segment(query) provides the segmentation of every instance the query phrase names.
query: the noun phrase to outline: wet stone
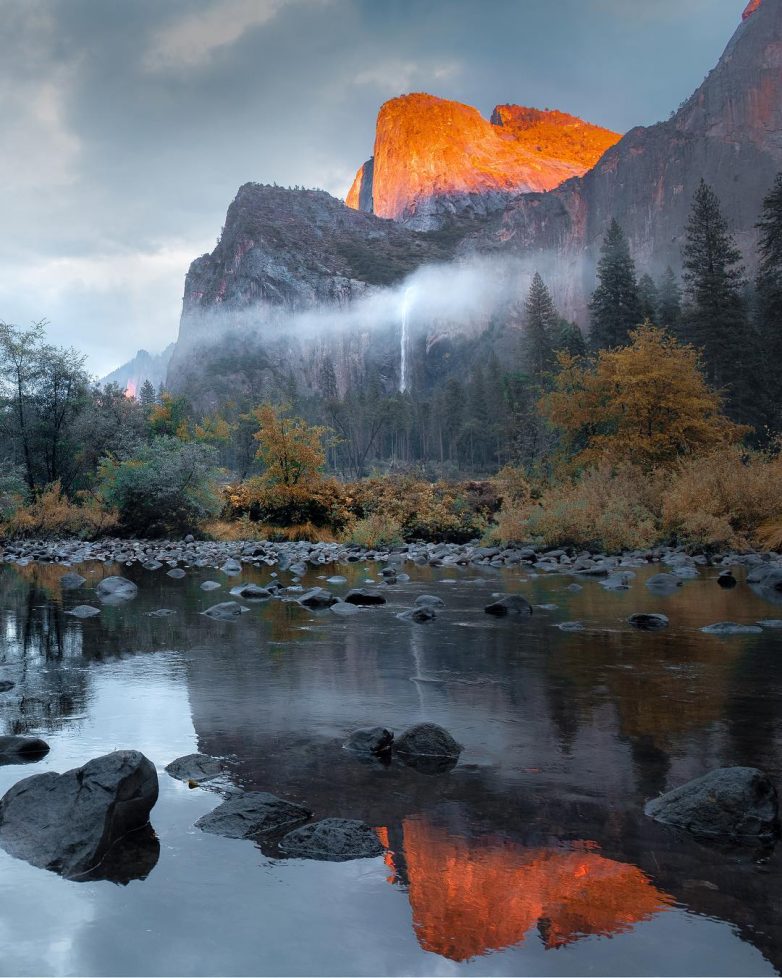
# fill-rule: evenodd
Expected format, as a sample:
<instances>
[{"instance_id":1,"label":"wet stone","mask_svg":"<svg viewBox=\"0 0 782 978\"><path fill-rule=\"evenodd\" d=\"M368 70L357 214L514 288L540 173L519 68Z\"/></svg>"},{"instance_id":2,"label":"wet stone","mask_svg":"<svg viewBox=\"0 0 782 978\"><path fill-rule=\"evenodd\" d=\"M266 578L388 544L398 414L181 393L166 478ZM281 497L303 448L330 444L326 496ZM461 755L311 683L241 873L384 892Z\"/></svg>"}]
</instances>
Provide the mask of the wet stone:
<instances>
[{"instance_id":1,"label":"wet stone","mask_svg":"<svg viewBox=\"0 0 782 978\"><path fill-rule=\"evenodd\" d=\"M662 614L652 613L637 613L632 615L627 619L629 624L638 630L650 631L663 629L667 627L669 623L668 617Z\"/></svg>"},{"instance_id":2,"label":"wet stone","mask_svg":"<svg viewBox=\"0 0 782 978\"><path fill-rule=\"evenodd\" d=\"M229 601L216 604L205 610L202 614L218 621L234 621L239 619L242 614L250 611L237 602L233 601Z\"/></svg>"},{"instance_id":3,"label":"wet stone","mask_svg":"<svg viewBox=\"0 0 782 978\"><path fill-rule=\"evenodd\" d=\"M372 828L359 820L334 818L328 818L294 830L283 837L279 844L280 850L288 856L328 861L342 861L380 856L385 851L376 834Z\"/></svg>"},{"instance_id":4,"label":"wet stone","mask_svg":"<svg viewBox=\"0 0 782 978\"><path fill-rule=\"evenodd\" d=\"M172 777L178 780L186 782L190 781L199 783L213 779L221 775L225 769L223 762L217 758L199 753L194 753L177 758L166 766L165 770Z\"/></svg>"},{"instance_id":5,"label":"wet stone","mask_svg":"<svg viewBox=\"0 0 782 978\"><path fill-rule=\"evenodd\" d=\"M85 619L96 616L101 614L101 610L93 606L85 605L79 605L65 612L65 614L81 619Z\"/></svg>"},{"instance_id":6,"label":"wet stone","mask_svg":"<svg viewBox=\"0 0 782 978\"><path fill-rule=\"evenodd\" d=\"M302 806L283 800L268 792L246 792L229 799L210 812L198 819L195 825L203 831L229 838L241 839L280 831L291 825L305 820L311 817L312 813Z\"/></svg>"}]
</instances>

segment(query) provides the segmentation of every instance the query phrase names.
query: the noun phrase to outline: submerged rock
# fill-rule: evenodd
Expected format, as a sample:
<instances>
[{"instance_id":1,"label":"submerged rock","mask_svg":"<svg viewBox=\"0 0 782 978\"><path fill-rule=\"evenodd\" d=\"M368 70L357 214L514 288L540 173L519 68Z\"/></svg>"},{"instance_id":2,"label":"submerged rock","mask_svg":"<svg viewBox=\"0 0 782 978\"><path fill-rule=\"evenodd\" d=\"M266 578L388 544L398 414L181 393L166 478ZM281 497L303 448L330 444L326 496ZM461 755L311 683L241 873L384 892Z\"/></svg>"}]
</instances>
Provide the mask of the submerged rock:
<instances>
[{"instance_id":1,"label":"submerged rock","mask_svg":"<svg viewBox=\"0 0 782 978\"><path fill-rule=\"evenodd\" d=\"M138 587L131 581L120 576L111 576L101 580L96 587L96 593L102 598L108 598L118 600L130 600L136 597L138 593Z\"/></svg>"},{"instance_id":2,"label":"submerged rock","mask_svg":"<svg viewBox=\"0 0 782 978\"><path fill-rule=\"evenodd\" d=\"M719 636L747 634L758 634L762 633L762 628L758 625L754 625L740 624L732 622L718 622L701 628L700 631L706 634Z\"/></svg>"},{"instance_id":3,"label":"submerged rock","mask_svg":"<svg viewBox=\"0 0 782 978\"><path fill-rule=\"evenodd\" d=\"M440 598L436 596L427 594L422 594L417 597L414 603L416 607L423 607L440 608L445 607L445 602Z\"/></svg>"},{"instance_id":4,"label":"submerged rock","mask_svg":"<svg viewBox=\"0 0 782 978\"><path fill-rule=\"evenodd\" d=\"M528 616L532 615L533 611L531 604L522 595L514 594L509 594L501 597L484 608L485 613L497 617L502 617L510 615L517 616Z\"/></svg>"},{"instance_id":5,"label":"submerged rock","mask_svg":"<svg viewBox=\"0 0 782 978\"><path fill-rule=\"evenodd\" d=\"M166 766L165 770L172 777L178 780L186 782L190 781L199 783L213 779L221 775L225 769L223 762L217 758L199 753L194 753L177 758Z\"/></svg>"},{"instance_id":6,"label":"submerged rock","mask_svg":"<svg viewBox=\"0 0 782 978\"><path fill-rule=\"evenodd\" d=\"M48 754L50 747L42 738L22 736L0 736L0 765L7 764L27 763L39 760Z\"/></svg>"},{"instance_id":7,"label":"submerged rock","mask_svg":"<svg viewBox=\"0 0 782 978\"><path fill-rule=\"evenodd\" d=\"M764 628L775 629L782 629L782 619L761 619L756 623Z\"/></svg>"},{"instance_id":8,"label":"submerged rock","mask_svg":"<svg viewBox=\"0 0 782 978\"><path fill-rule=\"evenodd\" d=\"M47 772L24 779L12 787L0 801L0 845L12 855L70 879L85 878L113 878L109 867L101 865L113 848L125 842L125 837L147 827L150 812L158 797L158 781L154 765L140 751L120 750L93 759L83 766L63 773ZM124 863L124 873L132 873L133 869ZM147 859L144 864L145 873L150 869ZM112 856L120 861L119 853Z\"/></svg>"},{"instance_id":9,"label":"submerged rock","mask_svg":"<svg viewBox=\"0 0 782 978\"><path fill-rule=\"evenodd\" d=\"M776 841L779 831L777 790L764 772L752 767L727 767L717 769L670 791L648 802L644 813L660 822L686 830L701 838L723 840L741 844L766 843Z\"/></svg>"},{"instance_id":10,"label":"submerged rock","mask_svg":"<svg viewBox=\"0 0 782 978\"><path fill-rule=\"evenodd\" d=\"M574 621L569 621L558 623L556 627L564 632L570 632L583 631L585 626L581 621L576 620Z\"/></svg>"},{"instance_id":11,"label":"submerged rock","mask_svg":"<svg viewBox=\"0 0 782 978\"><path fill-rule=\"evenodd\" d=\"M66 590L74 590L79 588L86 582L86 578L74 572L70 572L63 575L60 579L60 586Z\"/></svg>"},{"instance_id":12,"label":"submerged rock","mask_svg":"<svg viewBox=\"0 0 782 978\"><path fill-rule=\"evenodd\" d=\"M283 837L279 844L280 851L290 856L328 861L344 861L361 858L368 858L382 855L385 850L373 829L365 823L358 820L335 818L328 818L294 830Z\"/></svg>"},{"instance_id":13,"label":"submerged rock","mask_svg":"<svg viewBox=\"0 0 782 978\"><path fill-rule=\"evenodd\" d=\"M197 820L195 825L203 831L229 838L248 838L258 835L276 832L298 822L304 821L313 815L310 811L299 805L283 800L268 792L246 792L229 799Z\"/></svg>"},{"instance_id":14,"label":"submerged rock","mask_svg":"<svg viewBox=\"0 0 782 978\"><path fill-rule=\"evenodd\" d=\"M386 599L380 592L364 588L358 589L351 589L344 598L345 603L362 606L382 605L386 603Z\"/></svg>"},{"instance_id":15,"label":"submerged rock","mask_svg":"<svg viewBox=\"0 0 782 978\"><path fill-rule=\"evenodd\" d=\"M675 592L678 588L683 586L683 579L679 576L669 573L659 573L647 579L645 584L648 589L660 594L669 594Z\"/></svg>"},{"instance_id":16,"label":"submerged rock","mask_svg":"<svg viewBox=\"0 0 782 978\"><path fill-rule=\"evenodd\" d=\"M83 619L89 618L101 614L101 610L93 606L85 605L78 605L64 613L68 615Z\"/></svg>"},{"instance_id":17,"label":"submerged rock","mask_svg":"<svg viewBox=\"0 0 782 978\"><path fill-rule=\"evenodd\" d=\"M385 728L379 726L371 728L362 728L351 732L344 744L345 748L359 753L376 755L385 754L391 751L394 739L393 733Z\"/></svg>"},{"instance_id":18,"label":"submerged rock","mask_svg":"<svg viewBox=\"0 0 782 978\"><path fill-rule=\"evenodd\" d=\"M153 611L147 612L147 616L159 618L163 618L175 615L177 613L174 609L162 608Z\"/></svg>"},{"instance_id":19,"label":"submerged rock","mask_svg":"<svg viewBox=\"0 0 782 978\"><path fill-rule=\"evenodd\" d=\"M662 614L654 613L637 613L632 615L627 619L629 624L638 629L648 631L664 629L668 626L669 622L668 617Z\"/></svg>"},{"instance_id":20,"label":"submerged rock","mask_svg":"<svg viewBox=\"0 0 782 978\"><path fill-rule=\"evenodd\" d=\"M427 605L407 610L396 615L399 620L406 621L410 621L416 623L425 623L436 619L437 615L433 607Z\"/></svg>"},{"instance_id":21,"label":"submerged rock","mask_svg":"<svg viewBox=\"0 0 782 978\"><path fill-rule=\"evenodd\" d=\"M219 589L223 586L219 583L211 580L207 580L200 584L200 589L204 591L210 591Z\"/></svg>"},{"instance_id":22,"label":"submerged rock","mask_svg":"<svg viewBox=\"0 0 782 978\"><path fill-rule=\"evenodd\" d=\"M339 617L346 618L360 614L360 610L358 606L352 604L348 604L342 601L338 601L338 602L330 606L330 611Z\"/></svg>"},{"instance_id":23,"label":"submerged rock","mask_svg":"<svg viewBox=\"0 0 782 978\"><path fill-rule=\"evenodd\" d=\"M215 620L224 621L234 621L239 619L243 613L250 611L237 602L232 601L215 604L201 613Z\"/></svg>"},{"instance_id":24,"label":"submerged rock","mask_svg":"<svg viewBox=\"0 0 782 978\"><path fill-rule=\"evenodd\" d=\"M175 567L168 571L167 572L167 576L173 579L181 579L186 577L186 572L181 568Z\"/></svg>"}]
</instances>

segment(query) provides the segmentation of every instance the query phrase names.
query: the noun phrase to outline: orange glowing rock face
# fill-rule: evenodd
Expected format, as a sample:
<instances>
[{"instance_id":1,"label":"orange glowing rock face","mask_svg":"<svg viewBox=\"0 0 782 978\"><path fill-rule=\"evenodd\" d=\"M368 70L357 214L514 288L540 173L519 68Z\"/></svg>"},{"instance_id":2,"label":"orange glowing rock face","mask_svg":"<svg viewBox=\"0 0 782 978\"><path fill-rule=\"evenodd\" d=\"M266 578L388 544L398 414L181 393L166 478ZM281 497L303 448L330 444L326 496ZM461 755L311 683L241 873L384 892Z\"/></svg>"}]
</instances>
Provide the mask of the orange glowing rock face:
<instances>
[{"instance_id":1,"label":"orange glowing rock face","mask_svg":"<svg viewBox=\"0 0 782 978\"><path fill-rule=\"evenodd\" d=\"M137 383L133 380L129 380L127 384L126 388L124 392L124 396L128 399L135 399L137 394Z\"/></svg>"},{"instance_id":2,"label":"orange glowing rock face","mask_svg":"<svg viewBox=\"0 0 782 978\"><path fill-rule=\"evenodd\" d=\"M763 0L749 0L747 5L742 14L742 20L745 20L759 9Z\"/></svg>"},{"instance_id":3,"label":"orange glowing rock face","mask_svg":"<svg viewBox=\"0 0 782 978\"><path fill-rule=\"evenodd\" d=\"M368 163L360 168L346 199L348 206L373 211L379 216L398 220L409 216L421 201L436 197L497 192L520 193L553 189L565 180L585 173L620 136L560 112L546 112L515 106L499 106L489 123L474 107L420 93L394 98L383 105L378 113L372 174L367 174Z\"/></svg>"},{"instance_id":4,"label":"orange glowing rock face","mask_svg":"<svg viewBox=\"0 0 782 978\"><path fill-rule=\"evenodd\" d=\"M668 908L673 899L655 888L646 875L635 866L610 860L585 847L578 851L559 849L527 849L502 840L468 841L417 819L404 821L404 850L416 938L424 949L459 962L520 943L531 929L537 926L548 948L556 948L588 935L607 936L627 931L634 925Z\"/></svg>"}]
</instances>

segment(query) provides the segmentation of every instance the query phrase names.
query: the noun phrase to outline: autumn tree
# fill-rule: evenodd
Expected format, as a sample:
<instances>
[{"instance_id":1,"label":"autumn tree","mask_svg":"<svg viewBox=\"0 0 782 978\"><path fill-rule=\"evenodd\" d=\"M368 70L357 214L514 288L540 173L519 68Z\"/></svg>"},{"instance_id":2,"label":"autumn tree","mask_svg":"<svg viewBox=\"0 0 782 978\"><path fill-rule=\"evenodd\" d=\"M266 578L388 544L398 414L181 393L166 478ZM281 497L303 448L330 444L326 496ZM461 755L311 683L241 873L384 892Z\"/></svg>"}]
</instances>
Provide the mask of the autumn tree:
<instances>
[{"instance_id":1,"label":"autumn tree","mask_svg":"<svg viewBox=\"0 0 782 978\"><path fill-rule=\"evenodd\" d=\"M176 396L164 390L159 394L159 402L151 407L149 414L149 427L152 437L173 436L185 441L190 439L189 410L189 404L187 398L183 396Z\"/></svg>"},{"instance_id":2,"label":"autumn tree","mask_svg":"<svg viewBox=\"0 0 782 978\"><path fill-rule=\"evenodd\" d=\"M555 389L541 401L541 408L550 423L561 431L565 448L577 467L602 462L630 462L650 467L669 464L680 456L701 454L740 439L748 429L733 423L722 414L720 396L708 387L698 352L693 346L681 344L666 331L647 323L630 333L630 345L600 352L586 366L566 354L561 354Z\"/></svg>"},{"instance_id":3,"label":"autumn tree","mask_svg":"<svg viewBox=\"0 0 782 978\"><path fill-rule=\"evenodd\" d=\"M263 478L268 483L290 487L318 478L327 458L323 441L329 429L322 426L311 426L303 419L289 416L288 406L276 407L267 403L257 407L251 412L259 427L254 436L259 445L255 456L264 464Z\"/></svg>"},{"instance_id":4,"label":"autumn tree","mask_svg":"<svg viewBox=\"0 0 782 978\"><path fill-rule=\"evenodd\" d=\"M617 221L613 219L602 243L601 254L597 267L598 285L592 295L589 305L591 325L591 342L594 349L610 348L625 343L629 332L642 322L635 267L624 232Z\"/></svg>"}]
</instances>

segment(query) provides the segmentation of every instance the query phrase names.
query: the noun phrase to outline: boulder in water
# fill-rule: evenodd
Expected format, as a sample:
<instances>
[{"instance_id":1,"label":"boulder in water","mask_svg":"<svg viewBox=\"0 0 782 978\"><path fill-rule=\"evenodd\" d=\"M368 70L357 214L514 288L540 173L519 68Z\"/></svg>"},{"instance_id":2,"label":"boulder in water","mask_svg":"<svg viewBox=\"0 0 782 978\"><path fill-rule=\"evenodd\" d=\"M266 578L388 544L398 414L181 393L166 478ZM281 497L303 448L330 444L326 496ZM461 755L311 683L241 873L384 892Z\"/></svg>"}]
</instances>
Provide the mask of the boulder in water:
<instances>
[{"instance_id":1,"label":"boulder in water","mask_svg":"<svg viewBox=\"0 0 782 978\"><path fill-rule=\"evenodd\" d=\"M69 572L60 577L60 586L66 590L74 590L79 588L86 582L86 578L74 572Z\"/></svg>"},{"instance_id":2,"label":"boulder in water","mask_svg":"<svg viewBox=\"0 0 782 978\"><path fill-rule=\"evenodd\" d=\"M101 610L93 606L85 605L79 605L65 612L65 614L82 619L93 617L101 614Z\"/></svg>"},{"instance_id":3,"label":"boulder in water","mask_svg":"<svg viewBox=\"0 0 782 978\"><path fill-rule=\"evenodd\" d=\"M720 636L725 636L747 634L758 634L762 633L762 628L758 625L741 624L732 622L718 622L701 628L700 631L706 634Z\"/></svg>"},{"instance_id":4,"label":"boulder in water","mask_svg":"<svg viewBox=\"0 0 782 978\"><path fill-rule=\"evenodd\" d=\"M395 746L398 753L413 756L423 756L457 758L463 749L445 729L433 723L421 723L413 726L404 731L396 741Z\"/></svg>"},{"instance_id":5,"label":"boulder in water","mask_svg":"<svg viewBox=\"0 0 782 978\"><path fill-rule=\"evenodd\" d=\"M148 826L150 812L158 797L158 781L154 765L140 751L120 750L93 759L83 766L61 774L47 772L24 779L9 789L0 801L0 845L12 855L71 879L87 878L112 878L103 864L114 847L122 843L128 835Z\"/></svg>"},{"instance_id":6,"label":"boulder in water","mask_svg":"<svg viewBox=\"0 0 782 978\"><path fill-rule=\"evenodd\" d=\"M313 814L302 806L283 800L268 792L245 792L229 799L197 820L196 826L206 832L230 838L250 838L254 836L280 831L288 826L306 820Z\"/></svg>"},{"instance_id":7,"label":"boulder in water","mask_svg":"<svg viewBox=\"0 0 782 978\"><path fill-rule=\"evenodd\" d=\"M288 856L328 861L345 861L354 859L375 857L383 854L385 850L373 829L365 823L358 820L335 818L328 818L294 830L283 837L279 844L280 850Z\"/></svg>"},{"instance_id":8,"label":"boulder in water","mask_svg":"<svg viewBox=\"0 0 782 978\"><path fill-rule=\"evenodd\" d=\"M299 603L311 609L317 609L328 608L337 603L338 599L328 590L321 588L313 588L303 594L299 599Z\"/></svg>"},{"instance_id":9,"label":"boulder in water","mask_svg":"<svg viewBox=\"0 0 782 978\"><path fill-rule=\"evenodd\" d=\"M201 613L217 621L235 621L239 619L243 613L250 611L237 602L233 601L217 603Z\"/></svg>"},{"instance_id":10,"label":"boulder in water","mask_svg":"<svg viewBox=\"0 0 782 978\"><path fill-rule=\"evenodd\" d=\"M664 629L668 626L669 622L668 617L662 614L654 613L637 613L632 615L627 619L629 624L640 630L649 631Z\"/></svg>"},{"instance_id":11,"label":"boulder in water","mask_svg":"<svg viewBox=\"0 0 782 978\"><path fill-rule=\"evenodd\" d=\"M423 607L440 608L445 607L445 602L440 597L427 594L422 594L417 597L414 603L416 607Z\"/></svg>"},{"instance_id":12,"label":"boulder in water","mask_svg":"<svg viewBox=\"0 0 782 978\"><path fill-rule=\"evenodd\" d=\"M392 732L385 728L378 726L377 727L357 729L350 734L345 742L344 747L349 750L364 754L380 755L389 753L393 747L394 736Z\"/></svg>"},{"instance_id":13,"label":"boulder in water","mask_svg":"<svg viewBox=\"0 0 782 978\"><path fill-rule=\"evenodd\" d=\"M770 843L776 840L779 831L777 791L767 775L758 769L749 767L728 767L717 769L674 789L647 803L645 813L657 821L683 829L701 838L727 841L742 844Z\"/></svg>"},{"instance_id":14,"label":"boulder in water","mask_svg":"<svg viewBox=\"0 0 782 978\"><path fill-rule=\"evenodd\" d=\"M131 581L120 576L111 576L101 580L96 587L96 592L102 599L123 600L121 601L130 600L136 597L138 593L138 587Z\"/></svg>"},{"instance_id":15,"label":"boulder in water","mask_svg":"<svg viewBox=\"0 0 782 978\"><path fill-rule=\"evenodd\" d=\"M522 595L516 594L509 594L501 597L484 608L485 613L497 617L513 616L524 617L532 615L533 611L531 604Z\"/></svg>"},{"instance_id":16,"label":"boulder in water","mask_svg":"<svg viewBox=\"0 0 782 978\"><path fill-rule=\"evenodd\" d=\"M225 769L224 764L217 758L199 753L194 753L177 758L166 766L165 770L172 777L180 781L200 783L220 776Z\"/></svg>"},{"instance_id":17,"label":"boulder in water","mask_svg":"<svg viewBox=\"0 0 782 978\"><path fill-rule=\"evenodd\" d=\"M8 736L0 736L0 765L9 764L28 763L37 761L47 755L50 749L48 744L42 738L10 735Z\"/></svg>"},{"instance_id":18,"label":"boulder in water","mask_svg":"<svg viewBox=\"0 0 782 978\"><path fill-rule=\"evenodd\" d=\"M683 586L683 579L676 575L669 573L659 573L647 579L645 583L647 588L656 593L664 595L674 593L678 588Z\"/></svg>"},{"instance_id":19,"label":"boulder in water","mask_svg":"<svg viewBox=\"0 0 782 978\"><path fill-rule=\"evenodd\" d=\"M381 605L386 603L386 599L380 592L366 588L361 588L357 589L351 589L344 598L345 603L361 606L366 606Z\"/></svg>"}]
</instances>

